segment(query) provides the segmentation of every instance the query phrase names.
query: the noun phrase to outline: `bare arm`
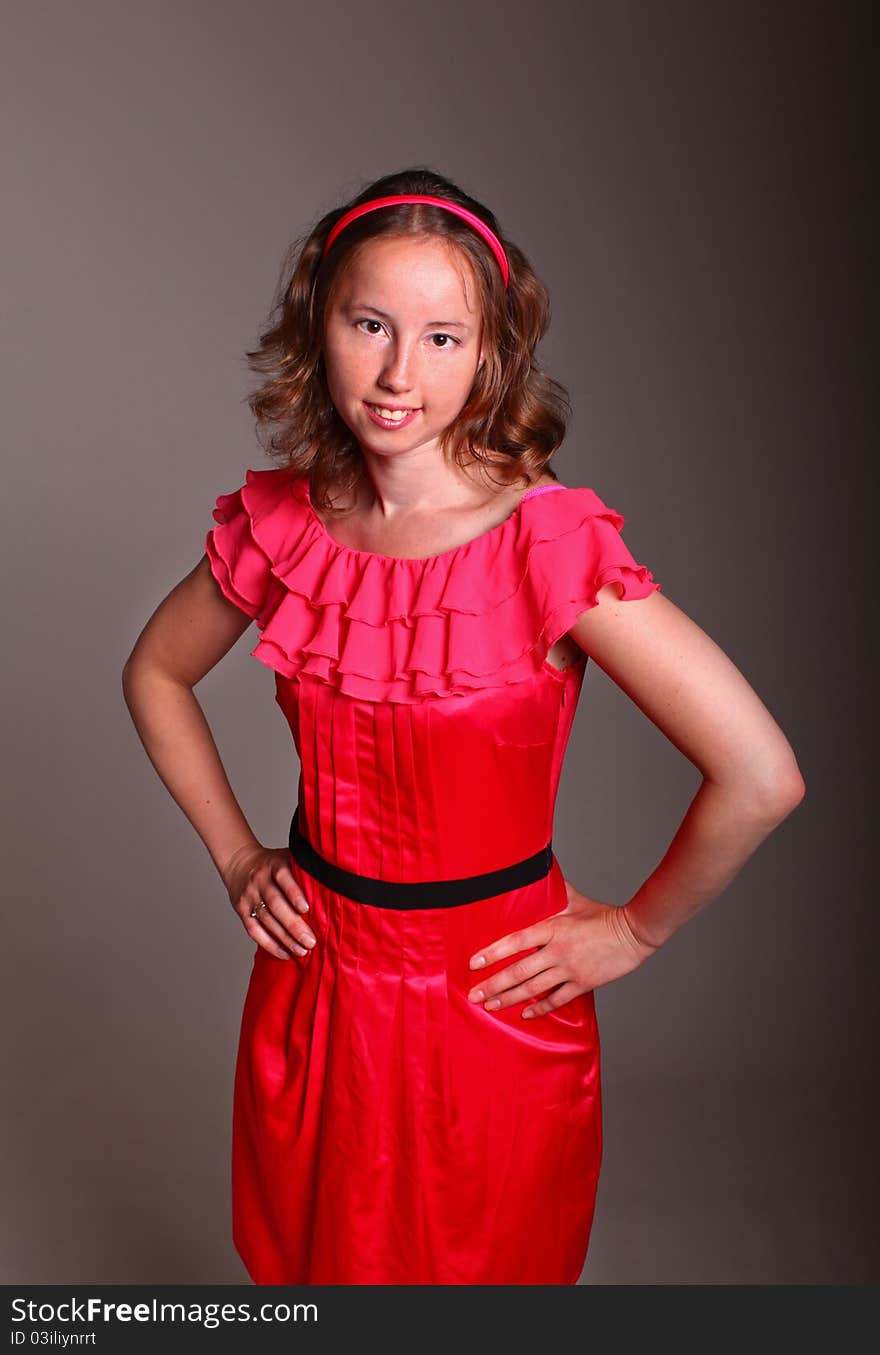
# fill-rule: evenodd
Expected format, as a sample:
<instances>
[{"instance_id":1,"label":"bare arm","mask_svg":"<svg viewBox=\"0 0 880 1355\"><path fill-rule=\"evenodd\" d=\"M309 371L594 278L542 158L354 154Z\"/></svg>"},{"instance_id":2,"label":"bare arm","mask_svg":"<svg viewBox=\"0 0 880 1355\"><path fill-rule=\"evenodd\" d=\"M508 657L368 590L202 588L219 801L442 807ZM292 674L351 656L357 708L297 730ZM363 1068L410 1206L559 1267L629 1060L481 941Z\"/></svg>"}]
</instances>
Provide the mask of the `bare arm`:
<instances>
[{"instance_id":1,"label":"bare arm","mask_svg":"<svg viewBox=\"0 0 880 1355\"><path fill-rule=\"evenodd\" d=\"M569 634L701 772L704 779L662 861L619 912L637 942L654 948L662 944L691 917L726 888L761 843L802 800L806 787L788 740L748 682L721 648L681 610L658 591L641 600L620 601L614 584L599 590L600 604L583 613Z\"/></svg>"},{"instance_id":2,"label":"bare arm","mask_svg":"<svg viewBox=\"0 0 880 1355\"><path fill-rule=\"evenodd\" d=\"M206 555L160 604L139 637L122 671L123 694L141 741L159 777L200 836L226 884L227 868L241 849L260 846L233 793L204 713L192 688L222 659L252 622L249 617L222 595L211 573Z\"/></svg>"}]
</instances>

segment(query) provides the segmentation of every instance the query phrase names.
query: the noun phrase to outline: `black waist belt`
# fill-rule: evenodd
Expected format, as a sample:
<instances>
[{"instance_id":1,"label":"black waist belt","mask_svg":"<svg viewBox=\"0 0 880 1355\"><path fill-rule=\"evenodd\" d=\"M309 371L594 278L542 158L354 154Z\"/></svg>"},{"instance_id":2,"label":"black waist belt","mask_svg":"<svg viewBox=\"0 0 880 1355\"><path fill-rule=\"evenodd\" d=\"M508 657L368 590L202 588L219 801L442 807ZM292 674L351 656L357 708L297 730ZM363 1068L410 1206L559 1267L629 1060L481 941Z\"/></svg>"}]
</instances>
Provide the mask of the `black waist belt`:
<instances>
[{"instance_id":1,"label":"black waist belt","mask_svg":"<svg viewBox=\"0 0 880 1355\"><path fill-rule=\"evenodd\" d=\"M294 859L311 875L332 890L355 901L382 907L409 909L444 907L472 902L525 886L544 878L552 868L552 837L546 846L531 856L514 864L479 875L437 881L391 882L350 872L326 860L298 830L298 808L294 812L290 827L289 846Z\"/></svg>"}]
</instances>

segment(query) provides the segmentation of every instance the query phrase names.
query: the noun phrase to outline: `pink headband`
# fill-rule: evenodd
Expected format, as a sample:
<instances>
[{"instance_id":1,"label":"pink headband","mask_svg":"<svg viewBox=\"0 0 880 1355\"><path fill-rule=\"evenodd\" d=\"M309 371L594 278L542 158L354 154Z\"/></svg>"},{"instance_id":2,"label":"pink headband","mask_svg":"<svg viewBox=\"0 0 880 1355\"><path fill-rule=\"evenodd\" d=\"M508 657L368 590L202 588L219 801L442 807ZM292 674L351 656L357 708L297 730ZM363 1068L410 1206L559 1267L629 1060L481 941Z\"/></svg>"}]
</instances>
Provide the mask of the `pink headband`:
<instances>
[{"instance_id":1,"label":"pink headband","mask_svg":"<svg viewBox=\"0 0 880 1355\"><path fill-rule=\"evenodd\" d=\"M488 225L474 213L454 202L443 198L417 194L399 194L374 199L356 206L343 215L333 226L325 242L322 257L326 255L337 236L348 224L367 212L386 206L407 203L423 203L440 207L452 212L470 224L489 245L498 263L506 288L509 281L509 268L505 252L498 238Z\"/></svg>"}]
</instances>

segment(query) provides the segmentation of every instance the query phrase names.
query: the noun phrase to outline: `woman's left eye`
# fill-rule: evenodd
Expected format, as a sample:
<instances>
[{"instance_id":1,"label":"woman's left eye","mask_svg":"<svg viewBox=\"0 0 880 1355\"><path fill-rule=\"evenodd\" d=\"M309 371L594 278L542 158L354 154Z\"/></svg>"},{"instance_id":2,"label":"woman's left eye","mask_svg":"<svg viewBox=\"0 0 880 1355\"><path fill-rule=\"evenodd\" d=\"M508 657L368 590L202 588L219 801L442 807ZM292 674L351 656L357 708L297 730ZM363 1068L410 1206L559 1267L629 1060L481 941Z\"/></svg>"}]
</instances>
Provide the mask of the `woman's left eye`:
<instances>
[{"instance_id":1,"label":"woman's left eye","mask_svg":"<svg viewBox=\"0 0 880 1355\"><path fill-rule=\"evenodd\" d=\"M455 345L460 344L460 341L453 336L443 333L435 333L431 338L442 338L451 340L452 344ZM444 348L449 345L443 345Z\"/></svg>"}]
</instances>

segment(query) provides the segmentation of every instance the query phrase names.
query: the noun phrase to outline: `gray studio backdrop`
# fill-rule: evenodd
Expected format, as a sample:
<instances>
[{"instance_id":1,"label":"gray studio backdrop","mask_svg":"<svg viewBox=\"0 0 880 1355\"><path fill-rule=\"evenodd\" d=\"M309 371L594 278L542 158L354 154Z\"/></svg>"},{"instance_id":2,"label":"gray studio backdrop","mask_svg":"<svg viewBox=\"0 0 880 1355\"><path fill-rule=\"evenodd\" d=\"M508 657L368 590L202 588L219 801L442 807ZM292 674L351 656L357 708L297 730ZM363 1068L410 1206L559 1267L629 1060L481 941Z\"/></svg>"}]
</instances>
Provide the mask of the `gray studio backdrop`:
<instances>
[{"instance_id":1,"label":"gray studio backdrop","mask_svg":"<svg viewBox=\"0 0 880 1355\"><path fill-rule=\"evenodd\" d=\"M420 162L437 168L490 205L548 282L555 316L542 358L571 393L576 417L555 465L564 484L589 484L625 515L628 546L745 673L793 742L808 797L727 890L641 970L597 993L604 1062L605 1157L584 1284L866 1283L872 1280L869 1116L873 967L868 905L865 611L871 592L860 425L858 163L850 54L831 18L808 8L720 5L408 4L168 3L6 6L4 381L5 788L3 1282L248 1282L230 1241L228 1176L235 1041L253 949L200 842L151 769L123 703L120 667L154 606L200 558L215 498L265 461L244 401L251 382L243 355L265 317L286 247L315 218L377 175ZM696 771L594 665L590 665L563 775L553 844L566 876L603 901L623 902L662 856L699 784ZM251 631L197 690L244 810L264 842L284 845L299 767Z\"/></svg>"}]
</instances>

